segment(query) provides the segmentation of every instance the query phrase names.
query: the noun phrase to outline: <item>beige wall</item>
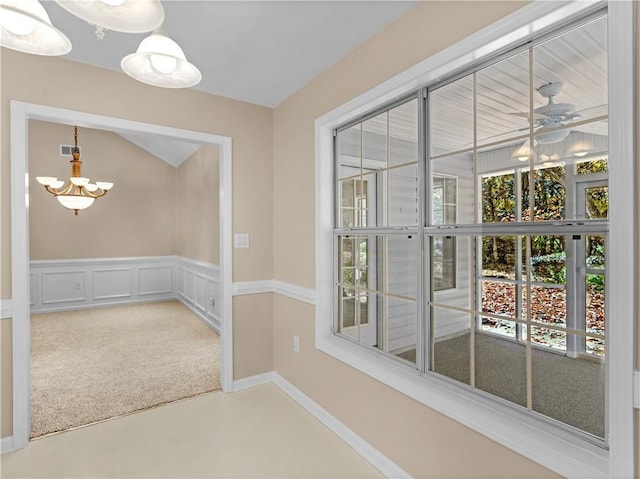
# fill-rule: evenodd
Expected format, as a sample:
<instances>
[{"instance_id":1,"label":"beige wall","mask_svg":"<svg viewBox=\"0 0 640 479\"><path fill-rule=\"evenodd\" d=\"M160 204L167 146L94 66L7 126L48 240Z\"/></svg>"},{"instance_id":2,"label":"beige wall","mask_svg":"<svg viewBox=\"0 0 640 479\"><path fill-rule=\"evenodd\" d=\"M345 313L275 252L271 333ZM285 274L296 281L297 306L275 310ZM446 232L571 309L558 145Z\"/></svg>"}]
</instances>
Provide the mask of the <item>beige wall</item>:
<instances>
[{"instance_id":1,"label":"beige wall","mask_svg":"<svg viewBox=\"0 0 640 479\"><path fill-rule=\"evenodd\" d=\"M175 226L177 241L176 254L184 257L219 265L219 147L206 145L202 147L177 168L176 199L176 222Z\"/></svg>"},{"instance_id":2,"label":"beige wall","mask_svg":"<svg viewBox=\"0 0 640 479\"><path fill-rule=\"evenodd\" d=\"M72 211L62 207L53 196L37 183L35 176L55 176L67 182L70 175L70 158L59 156L59 144L73 144L73 126L30 120L29 125L29 153L30 191L29 224L30 256L31 260L176 255L175 210L175 198L176 168L134 145L113 132L79 127L78 135L81 148L82 174L94 180L115 182L115 187L102 198L97 199L91 207L75 216Z\"/></svg>"},{"instance_id":3,"label":"beige wall","mask_svg":"<svg viewBox=\"0 0 640 479\"><path fill-rule=\"evenodd\" d=\"M458 423L422 405L416 401L396 391L315 349L314 344L314 306L276 295L274 299L274 360L276 371L297 387L413 477L452 478L547 478L558 477L549 471ZM291 344L293 335L300 337L300 353L293 353Z\"/></svg>"},{"instance_id":4,"label":"beige wall","mask_svg":"<svg viewBox=\"0 0 640 479\"><path fill-rule=\"evenodd\" d=\"M522 6L522 2L467 2L423 2L300 90L274 110L274 269L276 279L313 288L315 283L314 250L314 119ZM314 349L314 308L277 295L274 301L274 369L412 475L418 477L551 477L552 473L509 450L443 416ZM291 344L293 334L301 339L301 353L293 354ZM447 448L447 444L456 444L456 448Z\"/></svg>"},{"instance_id":5,"label":"beige wall","mask_svg":"<svg viewBox=\"0 0 640 479\"><path fill-rule=\"evenodd\" d=\"M233 251L233 281L267 280L273 277L272 144L272 109L189 90L172 90L150 87L135 81L122 73L109 71L56 58L32 56L0 48L1 113L0 153L0 261L2 265L0 279L0 298L11 299L10 160L9 149L9 101L15 100L114 117L222 135L231 137L233 142L233 230L250 234L251 248ZM246 296L234 299L234 321L244 325L234 334L234 349L247 352L256 341L251 324L256 323L256 331L272 325L272 309ZM11 416L11 361L4 356L8 342L3 341L2 376L2 419ZM251 355L241 365L239 373L270 368L270 359L257 354L253 365ZM262 348L271 352L270 334L259 336ZM2 437L10 434L11 425L3 420ZM5 334L10 327L10 320L4 319L1 324ZM93 167L87 154L87 167ZM112 199L116 198L117 184Z\"/></svg>"},{"instance_id":6,"label":"beige wall","mask_svg":"<svg viewBox=\"0 0 640 479\"><path fill-rule=\"evenodd\" d=\"M29 120L29 169L31 173L29 218L30 240L30 256L31 260L113 257L178 255L215 264L219 264L219 147L208 145L203 146L176 168L112 132L87 128L79 128L79 143L82 149L82 174L94 180L112 181L116 185L106 196L95 201L89 209L74 216L73 212L64 208L36 182L35 175L55 176L66 181L70 174L69 158L59 156L59 144L73 144L73 126Z\"/></svg>"},{"instance_id":7,"label":"beige wall","mask_svg":"<svg viewBox=\"0 0 640 479\"><path fill-rule=\"evenodd\" d=\"M1 228L0 242L2 269L0 298L11 298L10 239L10 209L9 100L17 100L62 108L233 137L233 230L251 234L251 248L234 251L233 277L235 281L268 279L273 277L272 190L272 109L191 90L171 90L151 87L135 81L122 73L109 71L56 58L32 56L2 49L1 54L1 160L0 165L2 176L0 180Z\"/></svg>"},{"instance_id":8,"label":"beige wall","mask_svg":"<svg viewBox=\"0 0 640 479\"><path fill-rule=\"evenodd\" d=\"M233 362L234 375L235 380L273 371L274 367L273 358L273 335L274 330L272 318L268 316L257 316L256 312L273 310L273 294L269 293L241 296L234 296L233 301L234 316L233 327L233 335L243 338L242 342L234 341Z\"/></svg>"}]
</instances>

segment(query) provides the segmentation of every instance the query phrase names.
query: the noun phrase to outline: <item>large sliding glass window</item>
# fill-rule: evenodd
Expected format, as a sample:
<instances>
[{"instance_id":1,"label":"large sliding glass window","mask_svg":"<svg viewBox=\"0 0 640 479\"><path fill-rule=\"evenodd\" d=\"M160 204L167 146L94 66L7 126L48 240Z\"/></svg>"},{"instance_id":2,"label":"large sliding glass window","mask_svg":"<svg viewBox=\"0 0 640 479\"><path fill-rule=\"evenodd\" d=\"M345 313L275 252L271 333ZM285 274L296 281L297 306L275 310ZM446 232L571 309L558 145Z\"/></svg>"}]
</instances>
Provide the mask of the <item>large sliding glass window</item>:
<instances>
[{"instance_id":1,"label":"large sliding glass window","mask_svg":"<svg viewBox=\"0 0 640 479\"><path fill-rule=\"evenodd\" d=\"M607 321L605 317L608 220L608 138L606 17L600 15L456 77L427 87L410 98L336 130L336 220L334 233L336 257L336 334L380 351L423 372L462 384L493 400L513 404L568 428L600 445L606 444L605 385Z\"/></svg>"}]
</instances>

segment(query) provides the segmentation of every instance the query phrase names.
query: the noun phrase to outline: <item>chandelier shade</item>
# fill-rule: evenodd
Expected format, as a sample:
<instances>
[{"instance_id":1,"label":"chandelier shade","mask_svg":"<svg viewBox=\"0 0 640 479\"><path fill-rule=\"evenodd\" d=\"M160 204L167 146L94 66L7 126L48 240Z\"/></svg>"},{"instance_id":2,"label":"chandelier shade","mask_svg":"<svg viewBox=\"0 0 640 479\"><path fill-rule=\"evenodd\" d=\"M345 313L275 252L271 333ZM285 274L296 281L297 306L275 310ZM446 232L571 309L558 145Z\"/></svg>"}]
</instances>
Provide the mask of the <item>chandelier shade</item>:
<instances>
[{"instance_id":1,"label":"chandelier shade","mask_svg":"<svg viewBox=\"0 0 640 479\"><path fill-rule=\"evenodd\" d=\"M99 33L104 29L127 33L144 33L152 31L162 25L165 16L163 7L159 0L55 0L59 5L70 13L97 27Z\"/></svg>"},{"instance_id":2,"label":"chandelier shade","mask_svg":"<svg viewBox=\"0 0 640 479\"><path fill-rule=\"evenodd\" d=\"M25 53L49 56L63 55L72 50L71 42L63 33L53 26L45 10L37 0L0 0L0 46Z\"/></svg>"},{"instance_id":3,"label":"chandelier shade","mask_svg":"<svg viewBox=\"0 0 640 479\"><path fill-rule=\"evenodd\" d=\"M54 177L48 176L39 176L35 178L48 192L54 195L63 207L73 210L76 216L80 210L86 209L94 203L95 199L103 196L113 187L113 183L100 181L91 183L89 178L81 176L81 169L80 152L77 141L77 127L74 127L74 147L72 151L72 173L69 181L65 186L65 182Z\"/></svg>"},{"instance_id":4,"label":"chandelier shade","mask_svg":"<svg viewBox=\"0 0 640 479\"><path fill-rule=\"evenodd\" d=\"M162 32L156 31L141 42L136 52L125 56L121 62L121 68L126 74L139 81L150 85L167 88L188 88L198 84L201 80L202 76L198 68L188 62L180 46Z\"/></svg>"},{"instance_id":5,"label":"chandelier shade","mask_svg":"<svg viewBox=\"0 0 640 479\"><path fill-rule=\"evenodd\" d=\"M80 210L85 209L92 205L95 200L95 198L87 196L75 195L56 195L57 198L60 204L66 208L76 211Z\"/></svg>"}]
</instances>

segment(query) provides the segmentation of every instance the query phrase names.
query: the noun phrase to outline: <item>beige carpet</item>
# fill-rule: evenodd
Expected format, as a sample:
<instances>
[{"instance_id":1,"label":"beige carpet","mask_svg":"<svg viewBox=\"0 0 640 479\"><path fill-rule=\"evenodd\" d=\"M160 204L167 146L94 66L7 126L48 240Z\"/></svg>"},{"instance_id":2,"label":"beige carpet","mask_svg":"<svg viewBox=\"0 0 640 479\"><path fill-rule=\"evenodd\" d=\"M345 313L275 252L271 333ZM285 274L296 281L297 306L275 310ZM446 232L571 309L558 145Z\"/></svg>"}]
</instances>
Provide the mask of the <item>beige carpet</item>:
<instances>
[{"instance_id":1,"label":"beige carpet","mask_svg":"<svg viewBox=\"0 0 640 479\"><path fill-rule=\"evenodd\" d=\"M218 334L196 317L187 307L176 301L31 315L31 438L88 424L166 403L220 389L220 343Z\"/></svg>"}]
</instances>

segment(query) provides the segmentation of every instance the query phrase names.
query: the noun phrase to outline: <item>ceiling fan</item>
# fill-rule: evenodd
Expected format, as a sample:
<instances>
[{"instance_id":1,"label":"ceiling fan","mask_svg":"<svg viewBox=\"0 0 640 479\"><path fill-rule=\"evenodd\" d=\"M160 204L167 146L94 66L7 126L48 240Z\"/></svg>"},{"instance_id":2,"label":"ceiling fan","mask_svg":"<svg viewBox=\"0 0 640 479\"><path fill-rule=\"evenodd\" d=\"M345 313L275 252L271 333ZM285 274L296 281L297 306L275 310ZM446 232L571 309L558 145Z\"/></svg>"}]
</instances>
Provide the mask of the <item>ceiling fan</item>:
<instances>
[{"instance_id":1,"label":"ceiling fan","mask_svg":"<svg viewBox=\"0 0 640 479\"><path fill-rule=\"evenodd\" d=\"M556 143L564 140L570 134L570 129L552 130L555 128L560 127L582 116L579 112L575 112L575 105L568 103L557 103L553 100L560 92L563 86L563 82L551 82L543 85L537 89L538 93L542 96L548 99L548 103L535 109L533 117L535 131L535 142L541 144L547 144ZM513 115L529 118L529 113L523 112L510 113Z\"/></svg>"}]
</instances>

